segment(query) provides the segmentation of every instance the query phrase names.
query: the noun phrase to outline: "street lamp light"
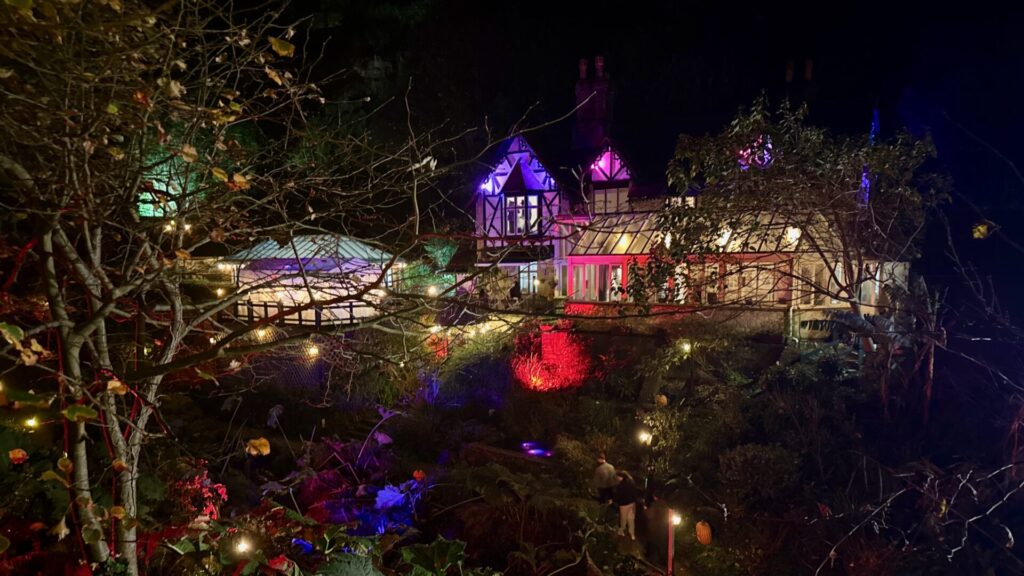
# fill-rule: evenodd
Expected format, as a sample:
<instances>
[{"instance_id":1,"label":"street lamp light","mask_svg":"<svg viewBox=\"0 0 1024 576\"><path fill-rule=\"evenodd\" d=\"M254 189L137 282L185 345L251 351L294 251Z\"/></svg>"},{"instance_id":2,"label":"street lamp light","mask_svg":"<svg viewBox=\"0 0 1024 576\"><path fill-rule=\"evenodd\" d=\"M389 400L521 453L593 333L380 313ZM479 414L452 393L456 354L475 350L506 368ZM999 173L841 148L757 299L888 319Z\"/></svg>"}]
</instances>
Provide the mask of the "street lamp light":
<instances>
[{"instance_id":1,"label":"street lamp light","mask_svg":"<svg viewBox=\"0 0 1024 576\"><path fill-rule=\"evenodd\" d=\"M667 568L666 575L671 576L675 573L673 571L674 555L674 538L675 528L682 524L682 516L675 511L669 510L668 521L669 525L668 530Z\"/></svg>"}]
</instances>

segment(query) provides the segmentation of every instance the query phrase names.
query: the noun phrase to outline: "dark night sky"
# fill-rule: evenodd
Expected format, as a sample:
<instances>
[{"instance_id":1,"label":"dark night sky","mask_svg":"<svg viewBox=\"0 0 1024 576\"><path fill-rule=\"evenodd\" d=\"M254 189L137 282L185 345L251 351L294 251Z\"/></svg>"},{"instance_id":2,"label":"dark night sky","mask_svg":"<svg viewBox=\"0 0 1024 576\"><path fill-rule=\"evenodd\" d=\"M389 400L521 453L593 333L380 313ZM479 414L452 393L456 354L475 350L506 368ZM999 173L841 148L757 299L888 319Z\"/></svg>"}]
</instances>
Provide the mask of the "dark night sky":
<instances>
[{"instance_id":1,"label":"dark night sky","mask_svg":"<svg viewBox=\"0 0 1024 576\"><path fill-rule=\"evenodd\" d=\"M344 0L308 0L297 9L323 17L327 6L342 16L330 33L327 67L340 66L375 54L400 64L392 68L395 93L412 77L415 109L425 126L445 121L453 128L481 125L485 117L500 130L535 104L528 123L537 125L571 110L577 59L602 54L616 90L615 133L639 145L657 165L667 159L679 132L700 133L721 129L740 105L748 104L763 90L776 99L786 95L784 78L787 61L794 60L796 81L789 92L795 100L811 96L811 120L841 132L867 131L873 106L879 106L884 134L906 126L919 135L929 132L935 139L941 161L955 179L957 190L1018 241L1024 235L1018 222L1024 214L1024 184L1005 163L946 117L968 129L1024 169L1024 145L1019 135L1024 123L1024 47L1021 11L995 10L978 3L958 3L958 9L937 9L940 3L858 2L773 3L620 1L613 4L527 0L505 3L476 0L360 2ZM997 273L1006 259L1024 260L1024 255L995 237L981 242L964 242L970 254ZM960 201L951 211L959 237L968 238L970 222L982 216ZM544 134L553 144L568 143L568 123ZM802 83L803 60L814 59L813 87Z\"/></svg>"}]
</instances>

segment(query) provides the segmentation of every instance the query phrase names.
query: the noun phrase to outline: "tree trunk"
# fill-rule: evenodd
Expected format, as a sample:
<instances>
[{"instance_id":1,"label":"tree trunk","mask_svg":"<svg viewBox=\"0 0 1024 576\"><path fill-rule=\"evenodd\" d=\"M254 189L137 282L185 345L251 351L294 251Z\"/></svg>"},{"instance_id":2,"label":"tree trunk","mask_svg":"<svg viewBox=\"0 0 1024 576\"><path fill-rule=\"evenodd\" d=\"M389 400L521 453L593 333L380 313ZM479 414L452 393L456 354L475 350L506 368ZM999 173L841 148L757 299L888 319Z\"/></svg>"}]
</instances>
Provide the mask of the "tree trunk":
<instances>
[{"instance_id":1,"label":"tree trunk","mask_svg":"<svg viewBox=\"0 0 1024 576\"><path fill-rule=\"evenodd\" d=\"M84 537L86 530L101 535L97 540L88 544L93 562L105 562L109 557L109 549L106 542L102 537L103 529L92 508L94 501L91 494L91 485L89 476L88 439L85 422L75 422L74 427L75 431L71 457L74 463L72 488L75 495L79 513L79 520ZM67 344L64 353L65 368L75 387L79 386L81 381L80 347Z\"/></svg>"}]
</instances>

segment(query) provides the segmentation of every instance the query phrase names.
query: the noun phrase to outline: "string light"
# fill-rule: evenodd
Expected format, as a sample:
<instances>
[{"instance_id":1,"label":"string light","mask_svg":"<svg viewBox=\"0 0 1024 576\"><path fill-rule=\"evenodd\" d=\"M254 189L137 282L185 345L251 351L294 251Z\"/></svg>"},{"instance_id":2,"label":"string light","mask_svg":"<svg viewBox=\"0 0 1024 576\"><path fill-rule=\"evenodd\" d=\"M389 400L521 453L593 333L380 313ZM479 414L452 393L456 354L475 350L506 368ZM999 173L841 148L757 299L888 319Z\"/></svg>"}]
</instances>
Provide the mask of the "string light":
<instances>
[{"instance_id":1,"label":"string light","mask_svg":"<svg viewBox=\"0 0 1024 576\"><path fill-rule=\"evenodd\" d=\"M189 232L191 230L192 226L191 224L185 224L184 227L183 226L185 232Z\"/></svg>"},{"instance_id":2,"label":"string light","mask_svg":"<svg viewBox=\"0 0 1024 576\"><path fill-rule=\"evenodd\" d=\"M311 358L315 358L319 353L319 349L317 345L311 345L306 348L306 352L307 356Z\"/></svg>"},{"instance_id":3,"label":"string light","mask_svg":"<svg viewBox=\"0 0 1024 576\"><path fill-rule=\"evenodd\" d=\"M223 288L217 288L216 291L216 295L219 297L223 297L223 296L225 292Z\"/></svg>"},{"instance_id":4,"label":"string light","mask_svg":"<svg viewBox=\"0 0 1024 576\"><path fill-rule=\"evenodd\" d=\"M39 422L37 417L33 416L25 420L24 424L27 428L34 429L39 426Z\"/></svg>"},{"instance_id":5,"label":"string light","mask_svg":"<svg viewBox=\"0 0 1024 576\"><path fill-rule=\"evenodd\" d=\"M216 344L217 340L215 337L211 336L210 338L209 336L209 342L212 346L212 344Z\"/></svg>"},{"instance_id":6,"label":"string light","mask_svg":"<svg viewBox=\"0 0 1024 576\"><path fill-rule=\"evenodd\" d=\"M682 518L680 514L673 512L671 515L671 522L673 526L677 526L681 525L682 521Z\"/></svg>"},{"instance_id":7,"label":"string light","mask_svg":"<svg viewBox=\"0 0 1024 576\"><path fill-rule=\"evenodd\" d=\"M647 445L651 444L653 437L651 433L647 431L641 431L638 436L641 443Z\"/></svg>"},{"instance_id":8,"label":"string light","mask_svg":"<svg viewBox=\"0 0 1024 576\"><path fill-rule=\"evenodd\" d=\"M239 554L245 554L249 552L252 548L251 543L244 536L238 539L235 545L235 552Z\"/></svg>"},{"instance_id":9,"label":"string light","mask_svg":"<svg viewBox=\"0 0 1024 576\"><path fill-rule=\"evenodd\" d=\"M437 286L431 285L427 288L426 292L429 297L435 297L439 294Z\"/></svg>"},{"instance_id":10,"label":"string light","mask_svg":"<svg viewBox=\"0 0 1024 576\"><path fill-rule=\"evenodd\" d=\"M260 340L265 339L268 333L267 329L263 327L256 329L256 334L257 338L262 339Z\"/></svg>"}]
</instances>

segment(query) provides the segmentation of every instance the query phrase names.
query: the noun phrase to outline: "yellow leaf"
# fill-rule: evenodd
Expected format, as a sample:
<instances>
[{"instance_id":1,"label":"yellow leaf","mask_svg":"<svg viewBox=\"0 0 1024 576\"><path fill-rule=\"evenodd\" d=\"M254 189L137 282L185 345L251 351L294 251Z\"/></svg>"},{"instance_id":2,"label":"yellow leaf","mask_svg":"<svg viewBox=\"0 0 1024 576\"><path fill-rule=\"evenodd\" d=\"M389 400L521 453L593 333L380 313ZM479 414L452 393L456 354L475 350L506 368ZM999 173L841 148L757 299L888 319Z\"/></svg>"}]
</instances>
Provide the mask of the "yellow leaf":
<instances>
[{"instance_id":1,"label":"yellow leaf","mask_svg":"<svg viewBox=\"0 0 1024 576\"><path fill-rule=\"evenodd\" d=\"M116 160L121 160L125 158L125 152L119 148L115 147L108 148L108 153Z\"/></svg>"},{"instance_id":2,"label":"yellow leaf","mask_svg":"<svg viewBox=\"0 0 1024 576\"><path fill-rule=\"evenodd\" d=\"M295 51L295 46L291 43L285 40L273 37L270 37L269 40L273 50L280 56L287 57L293 56Z\"/></svg>"},{"instance_id":3,"label":"yellow leaf","mask_svg":"<svg viewBox=\"0 0 1024 576\"><path fill-rule=\"evenodd\" d=\"M45 349L38 343L36 339L30 339L30 349L35 352L40 353L44 353Z\"/></svg>"},{"instance_id":4,"label":"yellow leaf","mask_svg":"<svg viewBox=\"0 0 1024 576\"><path fill-rule=\"evenodd\" d=\"M62 540L71 533L66 524L66 517L63 517L59 523L51 529L50 534L57 536L58 541Z\"/></svg>"},{"instance_id":5,"label":"yellow leaf","mask_svg":"<svg viewBox=\"0 0 1024 576\"><path fill-rule=\"evenodd\" d=\"M232 174L232 183L238 188L242 190L249 189L250 185L247 179L243 175L239 173Z\"/></svg>"},{"instance_id":6,"label":"yellow leaf","mask_svg":"<svg viewBox=\"0 0 1024 576\"><path fill-rule=\"evenodd\" d=\"M972 227L972 237L975 239L984 239L988 237L991 233L991 231L988 222L979 222Z\"/></svg>"},{"instance_id":7,"label":"yellow leaf","mask_svg":"<svg viewBox=\"0 0 1024 576\"><path fill-rule=\"evenodd\" d=\"M181 158L187 163L195 162L198 158L198 153L195 147L189 144L182 145L180 152Z\"/></svg>"},{"instance_id":8,"label":"yellow leaf","mask_svg":"<svg viewBox=\"0 0 1024 576\"><path fill-rule=\"evenodd\" d=\"M129 469L128 465L121 459L114 459L112 462L111 467L116 473L120 473L125 471Z\"/></svg>"},{"instance_id":9,"label":"yellow leaf","mask_svg":"<svg viewBox=\"0 0 1024 576\"><path fill-rule=\"evenodd\" d=\"M266 438L260 437L248 441L246 445L246 453L253 456L267 456L270 452L270 446L269 442Z\"/></svg>"},{"instance_id":10,"label":"yellow leaf","mask_svg":"<svg viewBox=\"0 0 1024 576\"><path fill-rule=\"evenodd\" d=\"M113 379L107 382L107 392L121 396L125 395L128 391L128 387L121 381L116 379Z\"/></svg>"},{"instance_id":11,"label":"yellow leaf","mask_svg":"<svg viewBox=\"0 0 1024 576\"><path fill-rule=\"evenodd\" d=\"M6 79L10 77L14 74L13 70L9 68L0 68L0 79Z\"/></svg>"},{"instance_id":12,"label":"yellow leaf","mask_svg":"<svg viewBox=\"0 0 1024 576\"><path fill-rule=\"evenodd\" d=\"M58 460L57 466L60 470L66 474L71 472L73 470L74 466L71 460L67 457L63 457Z\"/></svg>"},{"instance_id":13,"label":"yellow leaf","mask_svg":"<svg viewBox=\"0 0 1024 576\"><path fill-rule=\"evenodd\" d=\"M219 180L223 182L228 182L228 175L223 169L214 167L215 168L211 168L211 172L214 177Z\"/></svg>"},{"instance_id":14,"label":"yellow leaf","mask_svg":"<svg viewBox=\"0 0 1024 576\"><path fill-rule=\"evenodd\" d=\"M279 85L283 85L284 81L280 74L272 68L266 65L265 71L268 76L272 80Z\"/></svg>"},{"instance_id":15,"label":"yellow leaf","mask_svg":"<svg viewBox=\"0 0 1024 576\"><path fill-rule=\"evenodd\" d=\"M109 102L106 108L106 112L109 114L116 115L119 113L119 108L117 104L113 102Z\"/></svg>"},{"instance_id":16,"label":"yellow leaf","mask_svg":"<svg viewBox=\"0 0 1024 576\"><path fill-rule=\"evenodd\" d=\"M118 519L123 519L127 515L126 511L124 507L115 505L110 508L108 512L111 517Z\"/></svg>"},{"instance_id":17,"label":"yellow leaf","mask_svg":"<svg viewBox=\"0 0 1024 576\"><path fill-rule=\"evenodd\" d=\"M183 249L179 249L174 251L177 258L185 260L191 258L191 254L187 251Z\"/></svg>"}]
</instances>

